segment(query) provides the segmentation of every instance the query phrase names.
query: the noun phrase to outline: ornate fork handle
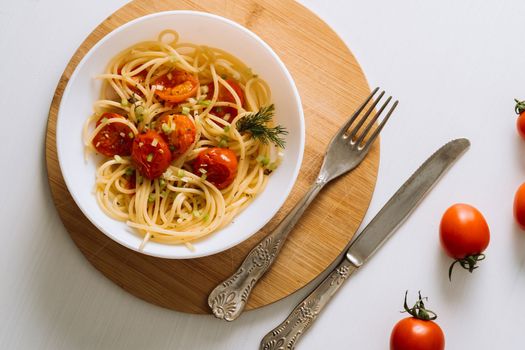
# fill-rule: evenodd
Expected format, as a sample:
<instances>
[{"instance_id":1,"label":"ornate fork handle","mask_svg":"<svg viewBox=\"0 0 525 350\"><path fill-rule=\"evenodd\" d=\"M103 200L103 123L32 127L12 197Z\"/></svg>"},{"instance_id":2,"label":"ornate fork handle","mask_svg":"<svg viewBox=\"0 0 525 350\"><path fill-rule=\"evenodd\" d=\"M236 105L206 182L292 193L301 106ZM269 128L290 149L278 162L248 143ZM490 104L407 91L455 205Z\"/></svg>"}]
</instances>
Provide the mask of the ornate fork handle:
<instances>
[{"instance_id":1,"label":"ornate fork handle","mask_svg":"<svg viewBox=\"0 0 525 350\"><path fill-rule=\"evenodd\" d=\"M274 262L288 235L306 209L327 182L319 177L305 195L271 233L262 240L253 248L235 273L215 288L210 294L208 299L208 303L216 317L228 321L233 321L241 314L246 304L248 298L254 286Z\"/></svg>"},{"instance_id":2,"label":"ornate fork handle","mask_svg":"<svg viewBox=\"0 0 525 350\"><path fill-rule=\"evenodd\" d=\"M262 340L260 346L260 350L290 350L295 348L295 345L301 335L305 333L316 319L318 315L342 284L357 268L345 258L318 287L305 298L302 302L298 304L286 319L278 326L267 334Z\"/></svg>"}]
</instances>

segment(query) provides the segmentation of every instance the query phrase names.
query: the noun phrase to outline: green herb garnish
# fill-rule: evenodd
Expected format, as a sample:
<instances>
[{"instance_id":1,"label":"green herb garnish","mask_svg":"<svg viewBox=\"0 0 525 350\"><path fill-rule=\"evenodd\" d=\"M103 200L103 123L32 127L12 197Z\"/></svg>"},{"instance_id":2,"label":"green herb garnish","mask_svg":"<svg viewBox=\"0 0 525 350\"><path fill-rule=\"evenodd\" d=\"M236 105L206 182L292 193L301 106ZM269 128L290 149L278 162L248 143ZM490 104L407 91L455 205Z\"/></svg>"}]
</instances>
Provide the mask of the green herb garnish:
<instances>
[{"instance_id":1,"label":"green herb garnish","mask_svg":"<svg viewBox=\"0 0 525 350\"><path fill-rule=\"evenodd\" d=\"M250 132L254 138L259 140L264 143L272 142L277 146L281 148L285 148L285 141L282 136L288 134L288 131L280 125L273 127L268 127L266 124L271 121L274 114L274 106L272 103L271 105L263 107L257 112L251 113L243 117L237 121L236 125L239 132Z\"/></svg>"}]
</instances>

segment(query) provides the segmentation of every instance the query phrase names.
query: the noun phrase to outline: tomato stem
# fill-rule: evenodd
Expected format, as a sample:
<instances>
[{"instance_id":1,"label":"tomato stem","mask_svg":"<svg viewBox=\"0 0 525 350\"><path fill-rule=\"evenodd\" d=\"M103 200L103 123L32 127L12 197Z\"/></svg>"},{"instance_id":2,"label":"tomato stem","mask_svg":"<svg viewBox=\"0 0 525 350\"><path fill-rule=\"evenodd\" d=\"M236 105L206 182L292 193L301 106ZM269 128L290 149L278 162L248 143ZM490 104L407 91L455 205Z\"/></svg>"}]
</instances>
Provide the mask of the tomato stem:
<instances>
[{"instance_id":1,"label":"tomato stem","mask_svg":"<svg viewBox=\"0 0 525 350\"><path fill-rule=\"evenodd\" d=\"M524 110L525 112L525 101L519 101L518 99L514 99L515 103L516 101L515 110L516 114L521 114Z\"/></svg>"},{"instance_id":2,"label":"tomato stem","mask_svg":"<svg viewBox=\"0 0 525 350\"><path fill-rule=\"evenodd\" d=\"M430 310L425 308L424 301L429 299L427 297L423 298L419 290L418 293L419 298L416 302L412 308L408 308L407 299L408 289L405 293L404 306L404 312L408 313L415 318L426 321L433 320L437 319L437 314Z\"/></svg>"},{"instance_id":3,"label":"tomato stem","mask_svg":"<svg viewBox=\"0 0 525 350\"><path fill-rule=\"evenodd\" d=\"M450 265L449 272L449 281L451 281L451 277L453 269L454 266L458 263L459 263L461 267L467 270L471 273L476 269L478 268L477 263L485 259L485 255L480 253L481 254L475 254L467 256L461 259L457 259Z\"/></svg>"}]
</instances>

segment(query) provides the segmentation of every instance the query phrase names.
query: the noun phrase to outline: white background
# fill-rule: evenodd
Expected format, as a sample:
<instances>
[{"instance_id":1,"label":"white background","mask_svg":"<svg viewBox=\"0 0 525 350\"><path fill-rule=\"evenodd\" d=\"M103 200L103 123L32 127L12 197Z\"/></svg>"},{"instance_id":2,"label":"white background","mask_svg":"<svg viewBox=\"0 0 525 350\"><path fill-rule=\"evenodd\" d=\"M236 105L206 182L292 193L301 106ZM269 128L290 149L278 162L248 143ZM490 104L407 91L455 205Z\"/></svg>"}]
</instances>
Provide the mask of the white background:
<instances>
[{"instance_id":1,"label":"white background","mask_svg":"<svg viewBox=\"0 0 525 350\"><path fill-rule=\"evenodd\" d=\"M438 322L446 333L447 349L522 349L525 318L525 236L512 221L513 192L525 178L525 142L519 139L514 128L513 97L525 97L525 2L516 0L367 1L305 0L301 1L336 30L356 56L372 86L381 85L401 101L398 109L383 134L378 182L365 222L369 221L389 197L422 161L448 139L467 136L473 145L379 253L347 282L299 344L299 349L387 349L391 327L403 316L400 312L404 290L409 289L412 300L419 289L430 298L428 305L439 314ZM128 294L100 274L86 260L68 236L53 205L46 178L44 144L47 114L56 85L69 59L86 36L111 13L126 3L121 0L70 1L66 0L0 0L0 115L4 122L0 146L0 218L2 225L0 256L0 349L257 349L262 335L282 321L294 305L306 294L304 290L273 305L245 314L234 323L226 323L209 316L187 315L153 306ZM492 236L486 259L474 274L457 270L451 284L447 279L447 268L451 261L439 249L438 224L443 211L454 202L468 202L481 209L490 225Z\"/></svg>"}]
</instances>

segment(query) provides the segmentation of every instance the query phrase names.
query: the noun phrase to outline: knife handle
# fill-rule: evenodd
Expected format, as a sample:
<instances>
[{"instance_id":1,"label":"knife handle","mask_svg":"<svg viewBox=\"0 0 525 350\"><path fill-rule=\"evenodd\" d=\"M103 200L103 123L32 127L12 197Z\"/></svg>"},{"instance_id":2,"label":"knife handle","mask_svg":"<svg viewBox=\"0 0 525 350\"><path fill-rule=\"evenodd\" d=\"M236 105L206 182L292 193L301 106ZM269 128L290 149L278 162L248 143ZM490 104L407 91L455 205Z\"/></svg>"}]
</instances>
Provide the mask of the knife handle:
<instances>
[{"instance_id":1,"label":"knife handle","mask_svg":"<svg viewBox=\"0 0 525 350\"><path fill-rule=\"evenodd\" d=\"M357 268L345 258L330 274L330 275L321 282L303 301L298 304L290 314L282 323L267 334L262 340L260 346L260 350L294 349L297 342L301 335L305 333L316 319L319 314L343 283Z\"/></svg>"},{"instance_id":2,"label":"knife handle","mask_svg":"<svg viewBox=\"0 0 525 350\"><path fill-rule=\"evenodd\" d=\"M326 183L326 181L318 180L312 185L310 189L273 231L259 242L249 253L243 262L235 273L216 287L210 294L208 298L208 303L214 315L218 318L228 321L233 321L241 314L246 304L248 298L254 286L275 261L289 233L295 225L306 209Z\"/></svg>"}]
</instances>

